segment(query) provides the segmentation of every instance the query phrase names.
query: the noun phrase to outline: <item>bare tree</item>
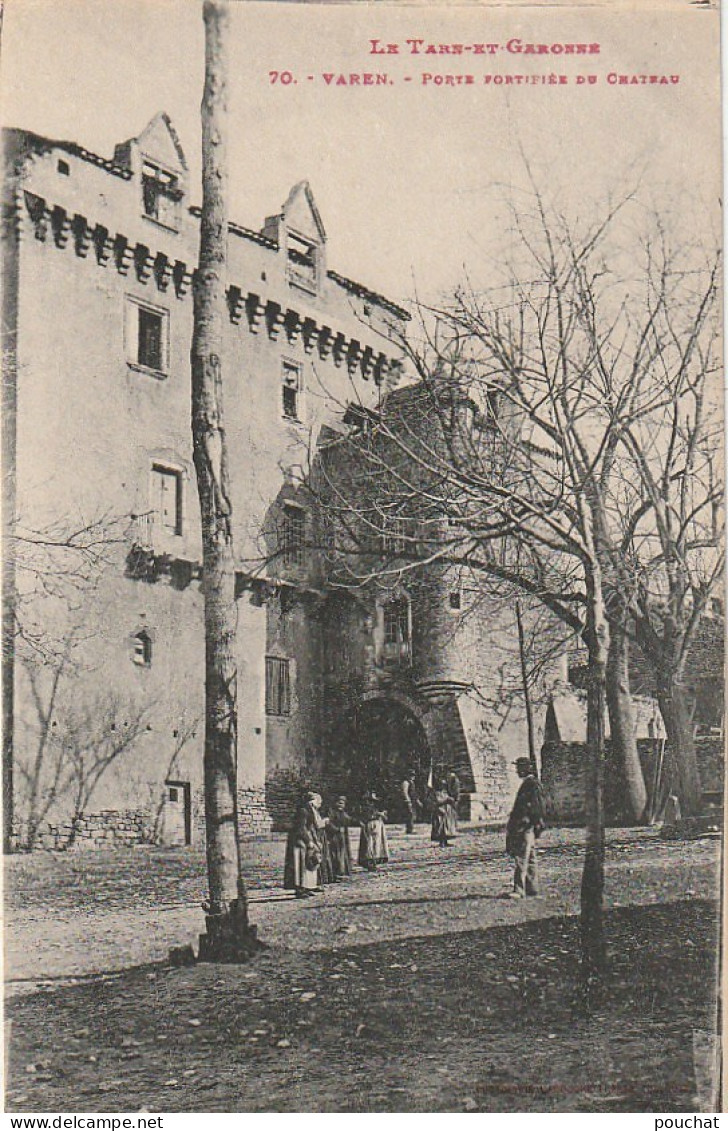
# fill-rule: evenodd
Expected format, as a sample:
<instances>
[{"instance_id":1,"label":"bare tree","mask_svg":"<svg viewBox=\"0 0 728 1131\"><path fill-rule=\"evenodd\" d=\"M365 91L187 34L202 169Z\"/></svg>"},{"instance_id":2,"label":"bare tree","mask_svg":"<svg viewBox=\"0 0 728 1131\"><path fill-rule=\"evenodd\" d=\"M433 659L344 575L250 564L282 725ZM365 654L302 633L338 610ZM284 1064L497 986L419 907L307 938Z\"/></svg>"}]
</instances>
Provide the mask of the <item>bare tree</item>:
<instances>
[{"instance_id":1,"label":"bare tree","mask_svg":"<svg viewBox=\"0 0 728 1131\"><path fill-rule=\"evenodd\" d=\"M16 760L20 846L29 851L34 848L44 825L49 818L60 819L60 814L68 815L69 830L64 847L70 847L75 840L79 826L100 783L112 766L133 748L144 735L152 704L126 701L112 694L85 695L77 690L83 673L77 654L86 641L80 625L74 625L66 635L63 649L51 660L25 647L21 649L23 672L34 714L34 724L27 727L24 755Z\"/></svg>"},{"instance_id":2,"label":"bare tree","mask_svg":"<svg viewBox=\"0 0 728 1131\"><path fill-rule=\"evenodd\" d=\"M66 641L66 647L53 666L50 682L45 694L41 684L37 658L32 655L26 657L25 666L37 723L37 733L32 755L27 763L23 759L18 760L15 788L22 782L25 803L20 841L22 847L30 851L35 847L40 827L67 788L66 769L60 750L54 747L53 725L59 694L64 678L72 667L72 657L75 641L73 633Z\"/></svg>"},{"instance_id":3,"label":"bare tree","mask_svg":"<svg viewBox=\"0 0 728 1131\"><path fill-rule=\"evenodd\" d=\"M31 831L41 818L36 811L39 784L45 777L44 763L48 752L44 731L50 720L39 696L38 672L43 669L51 675L50 712L54 709L59 686L74 668L76 651L85 634L82 624L88 612L89 602L124 535L128 517L101 514L91 518L67 513L39 526L32 525L21 515L5 514L3 543L7 557L3 594L3 716L4 770L4 830L6 851L11 851L17 787L14 715L15 711L16 665L22 664L30 680L31 694L39 726L39 740L33 754L34 769L24 763L18 767L21 785L27 796Z\"/></svg>"},{"instance_id":4,"label":"bare tree","mask_svg":"<svg viewBox=\"0 0 728 1131\"><path fill-rule=\"evenodd\" d=\"M103 695L88 699L67 717L62 738L62 761L68 765L69 790L72 800L71 830L66 847L70 847L75 842L80 824L102 779L116 762L136 745L146 731L151 704L139 705L125 702L113 694Z\"/></svg>"},{"instance_id":5,"label":"bare tree","mask_svg":"<svg viewBox=\"0 0 728 1131\"><path fill-rule=\"evenodd\" d=\"M692 288L678 295L650 240L641 259L624 239L631 199L625 195L593 224L573 224L534 187L532 214L514 213L516 248L504 282L483 293L465 286L441 309L422 312L420 340L403 343L416 381L385 397L380 414L361 414L351 435L327 446L312 477L313 490L338 525L339 554L333 577L363 584L379 573L449 562L506 581L531 594L583 637L588 653L588 756L586 771L587 842L582 889L583 962L588 999L606 967L603 922L603 784L604 726L611 637L628 630L637 608L627 588L629 616L615 614L614 595L623 592L631 546L625 544L625 515L631 513L630 476L643 483L638 521L657 529L661 505L645 471L646 433L666 454L665 481L675 488L696 470L696 461L676 461L677 443L665 407L686 404L685 370L693 384L710 371L707 310L715 290L715 274L691 274ZM384 564L373 548L395 521L400 544L395 560ZM640 811L645 806L635 742L627 743ZM615 662L612 675L624 683L626 669ZM623 708L630 699L627 686L621 697Z\"/></svg>"},{"instance_id":6,"label":"bare tree","mask_svg":"<svg viewBox=\"0 0 728 1131\"><path fill-rule=\"evenodd\" d=\"M66 652L66 634L59 629L59 621L73 625L77 615L97 587L108 567L113 566L115 550L126 542L125 534L130 516L104 513L91 518L66 513L39 528L29 525L22 515L15 518L8 539L12 546L15 575L14 598L6 610L12 632L12 644L8 641L11 659L20 644L40 659L52 662Z\"/></svg>"},{"instance_id":7,"label":"bare tree","mask_svg":"<svg viewBox=\"0 0 728 1131\"><path fill-rule=\"evenodd\" d=\"M192 388L192 437L202 524L205 638L205 722L204 773L206 845L209 892L206 936L201 936L201 956L210 959L244 959L254 947L255 932L249 927L246 885L242 871L237 826L237 677L235 654L237 622L233 544L233 521L223 409L222 340L228 234L227 197L227 95L229 6L225 0L205 0L203 11L205 27L205 83L202 104L202 205L199 266L194 279L194 327L191 354Z\"/></svg>"},{"instance_id":8,"label":"bare tree","mask_svg":"<svg viewBox=\"0 0 728 1131\"><path fill-rule=\"evenodd\" d=\"M690 696L685 681L686 667L702 616L724 572L724 536L720 352L719 258L689 267L673 252L660 229L656 247L649 248L654 286L650 293L652 376L655 400L649 411L634 418L624 430L621 447L621 491L614 508L618 534L610 546L610 567L619 584L614 603L620 615L627 611L637 640L655 676L655 688L667 735L669 787L678 794L684 814L695 814L701 810L701 787L695 753Z\"/></svg>"}]
</instances>

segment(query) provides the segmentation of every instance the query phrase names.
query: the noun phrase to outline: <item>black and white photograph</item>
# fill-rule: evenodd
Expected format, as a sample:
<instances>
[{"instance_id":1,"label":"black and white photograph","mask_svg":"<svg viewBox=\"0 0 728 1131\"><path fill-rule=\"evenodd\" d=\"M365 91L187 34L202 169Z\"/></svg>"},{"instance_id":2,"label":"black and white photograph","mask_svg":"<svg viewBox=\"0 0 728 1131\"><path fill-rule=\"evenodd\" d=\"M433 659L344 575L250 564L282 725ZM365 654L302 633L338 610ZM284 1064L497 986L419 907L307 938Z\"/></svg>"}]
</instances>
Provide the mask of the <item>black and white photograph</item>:
<instances>
[{"instance_id":1,"label":"black and white photograph","mask_svg":"<svg viewBox=\"0 0 728 1131\"><path fill-rule=\"evenodd\" d=\"M175 1113L659 1114L652 1126L717 1126L721 1109L721 966L725 639L722 186L719 10L713 0L571 3L239 0L5 0L0 51L3 152L2 612L5 1112L64 1116L127 1113L130 1127L174 1128Z\"/></svg>"}]
</instances>

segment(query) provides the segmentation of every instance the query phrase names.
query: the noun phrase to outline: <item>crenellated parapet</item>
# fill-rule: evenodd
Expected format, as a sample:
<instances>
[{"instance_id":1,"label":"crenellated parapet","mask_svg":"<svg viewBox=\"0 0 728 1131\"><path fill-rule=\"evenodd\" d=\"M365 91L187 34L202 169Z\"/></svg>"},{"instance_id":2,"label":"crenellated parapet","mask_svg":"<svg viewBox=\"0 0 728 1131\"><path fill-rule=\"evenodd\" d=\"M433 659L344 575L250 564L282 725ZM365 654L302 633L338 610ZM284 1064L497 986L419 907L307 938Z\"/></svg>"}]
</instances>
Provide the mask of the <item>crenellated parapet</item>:
<instances>
[{"instance_id":1,"label":"crenellated parapet","mask_svg":"<svg viewBox=\"0 0 728 1131\"><path fill-rule=\"evenodd\" d=\"M27 229L38 242L50 244L61 250L71 249L78 258L93 261L101 268L112 266L120 276L135 279L138 283L155 288L161 294L173 293L182 301L190 292L196 268L121 232L113 232L105 225L64 207L26 189L18 192L15 202L6 212L6 230L18 241ZM290 306L232 283L226 289L228 315L231 325L246 327L251 334L265 333L270 341L285 341L292 346L301 345L307 354L317 353L322 360L331 359L337 368L345 367L351 377L358 376L379 385L399 375L401 361L351 335Z\"/></svg>"}]
</instances>

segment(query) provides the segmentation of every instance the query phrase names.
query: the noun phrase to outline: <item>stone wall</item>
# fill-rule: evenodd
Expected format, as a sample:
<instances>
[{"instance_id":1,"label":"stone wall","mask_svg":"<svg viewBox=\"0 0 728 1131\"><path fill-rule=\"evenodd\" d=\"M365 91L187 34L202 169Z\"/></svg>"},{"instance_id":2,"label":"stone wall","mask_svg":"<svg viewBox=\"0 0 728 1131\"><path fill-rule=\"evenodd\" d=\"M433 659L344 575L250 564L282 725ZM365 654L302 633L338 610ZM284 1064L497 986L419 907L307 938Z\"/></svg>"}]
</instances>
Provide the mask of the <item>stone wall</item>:
<instances>
[{"instance_id":1,"label":"stone wall","mask_svg":"<svg viewBox=\"0 0 728 1131\"><path fill-rule=\"evenodd\" d=\"M241 832L244 837L266 835L271 831L272 825L271 816L267 810L265 789L239 788L237 793L238 799L238 810Z\"/></svg>"},{"instance_id":2,"label":"stone wall","mask_svg":"<svg viewBox=\"0 0 728 1131\"><path fill-rule=\"evenodd\" d=\"M121 848L154 842L154 835L147 812L106 810L101 812L85 815L75 821L62 821L57 824L44 821L39 828L35 844L36 849L55 850L77 850L101 848ZM15 827L13 838L13 848L22 848L27 841L27 830L20 824Z\"/></svg>"},{"instance_id":3,"label":"stone wall","mask_svg":"<svg viewBox=\"0 0 728 1131\"><path fill-rule=\"evenodd\" d=\"M550 824L561 824L582 823L584 813L584 762L585 748L579 744L551 742L543 745L542 754L541 782L544 792L548 819Z\"/></svg>"},{"instance_id":4,"label":"stone wall","mask_svg":"<svg viewBox=\"0 0 728 1131\"><path fill-rule=\"evenodd\" d=\"M139 153L154 158L156 145L174 162L164 119L158 118L112 160L14 133L15 149L25 149L25 166L7 182L11 251L20 268L10 273L9 334L18 344L17 482L19 511L27 528L57 530L67 516L118 516L109 574L94 593L95 610L84 609L83 677L61 681L51 709L44 686L40 712L30 677L19 668L6 724L14 722L15 804L21 819L33 803L25 771L32 772L44 727L51 726L54 758L71 730L70 714L92 716L100 692L119 705L116 731L128 724L136 707L149 710L139 739L98 784L91 803L98 814L79 833L84 842L116 843L144 837L128 814L142 812L153 829L165 802L165 784L181 784L192 793L192 842L201 841L204 659L200 527L189 421L189 345L192 328L191 276L199 241L199 212L180 200L176 227L162 227L143 214ZM398 379L400 350L389 326L399 326L404 312L382 297L326 269L322 246L316 293L293 284L286 248L284 208L276 223L280 238L231 224L223 350L231 488L240 566L260 576L267 549L262 531L292 478L289 468L304 466L320 430L339 419L347 399L374 408L384 387ZM313 608L283 609L279 593L255 608L248 591L239 599L239 792L242 829L255 836L271 827L263 807L269 799L278 824L289 821L292 783L321 755L321 659ZM265 655L291 659L293 712L283 718L265 714ZM142 307L161 317L162 357L159 369L140 364L134 311ZM159 522L155 466L178 477L179 530ZM280 559L266 568L290 591L318 585L317 554L307 551L305 564L293 572ZM69 796L54 796L44 837L54 847L63 840L72 808ZM291 222L317 239L315 208L301 185L289 200ZM296 414L285 412L282 395L283 365L294 365L300 376ZM67 639L71 625L51 625L40 602L29 612L57 640ZM136 661L133 640L143 630L151 642L151 663ZM52 793L54 767L49 759L35 796ZM180 752L180 735L193 731Z\"/></svg>"},{"instance_id":5,"label":"stone wall","mask_svg":"<svg viewBox=\"0 0 728 1131\"><path fill-rule=\"evenodd\" d=\"M582 824L584 820L584 772L586 749L582 744L549 742L543 746L541 779L545 794L550 822L560 824ZM724 759L723 744L720 738L696 740L696 753L702 787L706 794L723 794ZM617 824L626 823L628 819L620 789L620 781L612 756L611 743L607 742L605 748L605 811L607 821ZM653 739L638 740L638 749L648 792L654 780L656 749Z\"/></svg>"},{"instance_id":6,"label":"stone wall","mask_svg":"<svg viewBox=\"0 0 728 1131\"><path fill-rule=\"evenodd\" d=\"M266 783L265 798L265 806L270 817L273 829L277 831L286 831L290 826L294 813L295 808L305 783L305 779L301 772L291 769L279 769L269 775Z\"/></svg>"}]
</instances>

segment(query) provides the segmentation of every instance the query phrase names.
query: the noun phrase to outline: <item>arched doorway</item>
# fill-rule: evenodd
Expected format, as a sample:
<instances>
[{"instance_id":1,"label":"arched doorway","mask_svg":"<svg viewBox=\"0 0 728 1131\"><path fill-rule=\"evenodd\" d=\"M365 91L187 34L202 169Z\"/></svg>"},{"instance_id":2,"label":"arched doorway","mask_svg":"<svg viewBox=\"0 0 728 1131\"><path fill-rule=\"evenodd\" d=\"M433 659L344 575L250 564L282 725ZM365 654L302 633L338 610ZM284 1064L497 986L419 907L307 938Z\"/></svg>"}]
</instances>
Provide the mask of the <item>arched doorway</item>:
<instances>
[{"instance_id":1,"label":"arched doorway","mask_svg":"<svg viewBox=\"0 0 728 1131\"><path fill-rule=\"evenodd\" d=\"M360 798L366 791L374 790L385 803L392 817L401 818L403 809L401 782L409 771L414 771L419 796L424 799L431 767L431 754L423 726L413 709L395 698L378 697L363 702L358 709L355 722L355 736L353 756L349 769L349 790L352 797Z\"/></svg>"}]
</instances>

